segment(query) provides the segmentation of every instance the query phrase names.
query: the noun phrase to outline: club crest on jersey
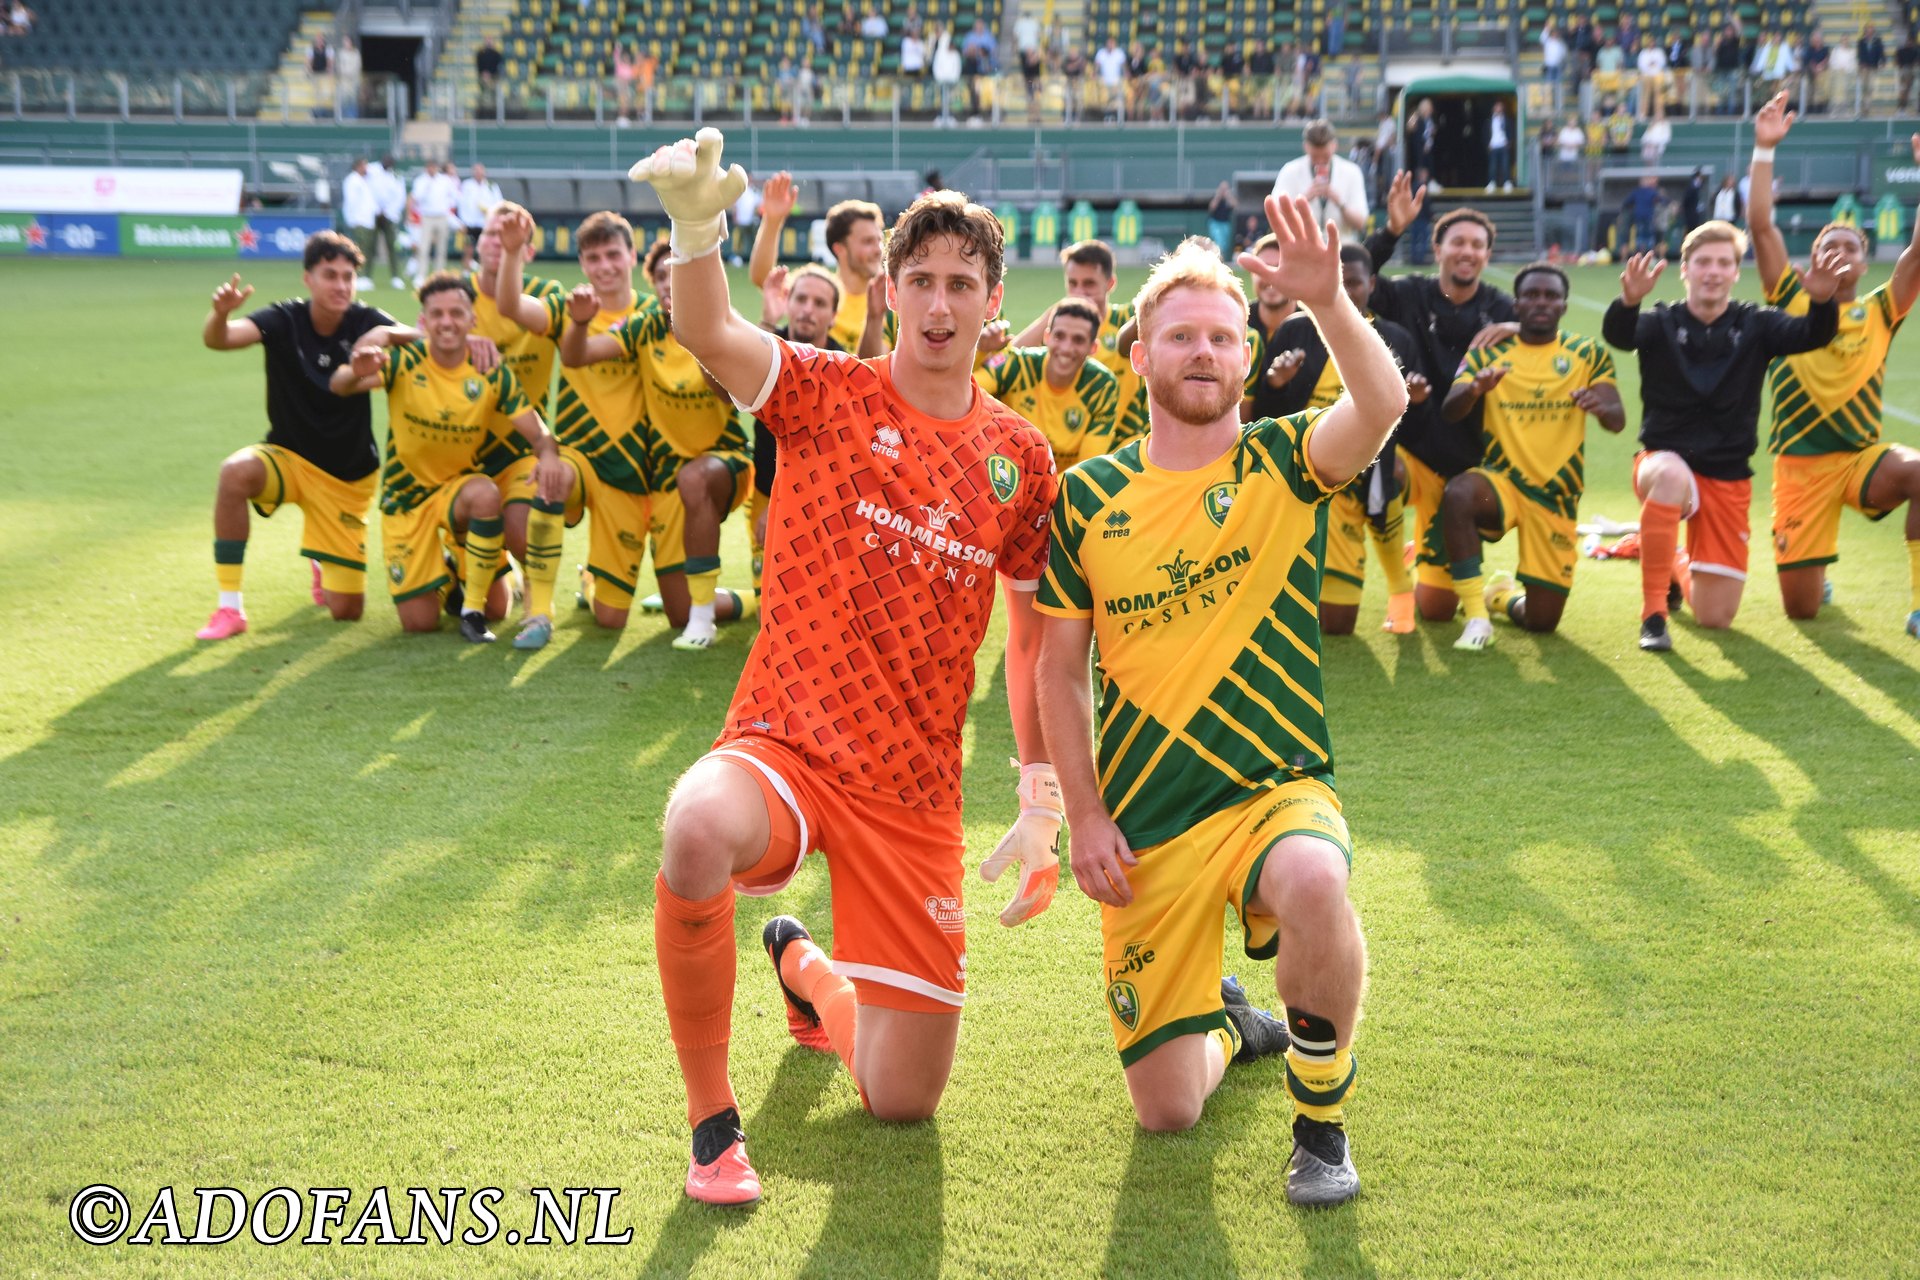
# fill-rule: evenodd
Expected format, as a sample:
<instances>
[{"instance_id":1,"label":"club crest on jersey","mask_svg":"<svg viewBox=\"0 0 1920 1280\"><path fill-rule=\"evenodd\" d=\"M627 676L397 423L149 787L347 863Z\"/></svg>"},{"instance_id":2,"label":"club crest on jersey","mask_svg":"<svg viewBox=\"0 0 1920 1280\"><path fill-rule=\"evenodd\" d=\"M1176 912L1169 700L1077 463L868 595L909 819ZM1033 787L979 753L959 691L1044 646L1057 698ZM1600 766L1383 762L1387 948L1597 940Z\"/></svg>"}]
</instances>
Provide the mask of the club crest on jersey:
<instances>
[{"instance_id":1,"label":"club crest on jersey","mask_svg":"<svg viewBox=\"0 0 1920 1280\"><path fill-rule=\"evenodd\" d=\"M474 377L465 380L463 386L466 396L470 402L476 402L480 397L484 385L481 379Z\"/></svg>"},{"instance_id":2,"label":"club crest on jersey","mask_svg":"<svg viewBox=\"0 0 1920 1280\"><path fill-rule=\"evenodd\" d=\"M1111 983L1107 990L1107 1001L1115 1018L1129 1031L1136 1028L1139 1018L1138 993L1132 983L1122 981Z\"/></svg>"},{"instance_id":3,"label":"club crest on jersey","mask_svg":"<svg viewBox=\"0 0 1920 1280\"><path fill-rule=\"evenodd\" d=\"M1571 361L1565 356L1556 356L1553 361L1553 366L1555 373L1563 375L1568 374L1571 370Z\"/></svg>"},{"instance_id":4,"label":"club crest on jersey","mask_svg":"<svg viewBox=\"0 0 1920 1280\"><path fill-rule=\"evenodd\" d=\"M1230 481L1213 486L1205 492L1203 503L1204 510L1210 521L1217 527L1221 527L1230 512L1237 494L1237 484Z\"/></svg>"},{"instance_id":5,"label":"club crest on jersey","mask_svg":"<svg viewBox=\"0 0 1920 1280\"><path fill-rule=\"evenodd\" d=\"M1021 474L1019 466L1004 455L995 454L988 457L988 475L995 496L1003 503L1011 502L1018 488Z\"/></svg>"},{"instance_id":6,"label":"club crest on jersey","mask_svg":"<svg viewBox=\"0 0 1920 1280\"><path fill-rule=\"evenodd\" d=\"M1081 409L1073 408L1067 410L1064 416L1065 424L1069 430L1078 431L1086 419Z\"/></svg>"},{"instance_id":7,"label":"club crest on jersey","mask_svg":"<svg viewBox=\"0 0 1920 1280\"><path fill-rule=\"evenodd\" d=\"M1857 323L1865 320L1867 313L1866 307L1862 304L1857 303L1849 309L1848 316L1850 321Z\"/></svg>"}]
</instances>

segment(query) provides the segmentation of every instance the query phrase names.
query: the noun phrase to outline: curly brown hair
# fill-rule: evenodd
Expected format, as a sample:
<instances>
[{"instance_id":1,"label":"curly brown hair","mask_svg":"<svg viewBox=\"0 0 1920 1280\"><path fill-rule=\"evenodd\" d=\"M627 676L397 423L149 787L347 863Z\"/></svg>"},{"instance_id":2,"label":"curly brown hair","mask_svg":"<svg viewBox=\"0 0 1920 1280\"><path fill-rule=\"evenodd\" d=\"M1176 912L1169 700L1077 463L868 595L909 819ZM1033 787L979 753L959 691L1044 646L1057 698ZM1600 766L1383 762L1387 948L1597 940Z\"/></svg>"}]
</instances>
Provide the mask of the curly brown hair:
<instances>
[{"instance_id":1,"label":"curly brown hair","mask_svg":"<svg viewBox=\"0 0 1920 1280\"><path fill-rule=\"evenodd\" d=\"M923 259L935 237L946 236L956 241L963 258L980 263L988 289L1001 283L1004 275L1005 239L1003 227L991 211L954 191L939 191L921 195L900 215L885 246L886 273L897 282L901 268Z\"/></svg>"}]
</instances>

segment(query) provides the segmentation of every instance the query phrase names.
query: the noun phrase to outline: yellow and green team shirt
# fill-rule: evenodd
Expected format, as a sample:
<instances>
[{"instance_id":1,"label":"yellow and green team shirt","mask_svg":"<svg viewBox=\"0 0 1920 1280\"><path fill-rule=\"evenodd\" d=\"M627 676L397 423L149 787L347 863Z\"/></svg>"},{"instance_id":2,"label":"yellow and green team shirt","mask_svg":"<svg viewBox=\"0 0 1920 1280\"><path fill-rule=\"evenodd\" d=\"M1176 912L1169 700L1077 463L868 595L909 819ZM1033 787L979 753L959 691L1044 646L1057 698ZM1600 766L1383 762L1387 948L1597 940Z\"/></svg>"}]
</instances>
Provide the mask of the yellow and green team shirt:
<instances>
[{"instance_id":1,"label":"yellow and green team shirt","mask_svg":"<svg viewBox=\"0 0 1920 1280\"><path fill-rule=\"evenodd\" d=\"M643 429L650 487L658 492L673 480L681 460L695 458L725 442L736 447L745 445L745 436L738 426L733 405L713 393L696 359L673 337L664 312L657 309L633 318L613 331L627 357L642 369L646 415Z\"/></svg>"},{"instance_id":2,"label":"yellow and green team shirt","mask_svg":"<svg viewBox=\"0 0 1920 1280\"><path fill-rule=\"evenodd\" d=\"M1135 316L1132 304L1109 304L1107 309L1106 319L1097 336L1092 358L1101 362L1118 380L1119 415L1116 422L1113 445L1117 447L1146 434L1149 428L1148 402L1144 379L1134 372L1128 359L1117 351L1117 337L1120 329Z\"/></svg>"},{"instance_id":3,"label":"yellow and green team shirt","mask_svg":"<svg viewBox=\"0 0 1920 1280\"><path fill-rule=\"evenodd\" d=\"M1083 459L1109 451L1117 415L1118 382L1111 372L1093 359L1086 360L1072 387L1055 391L1044 375L1048 353L1046 347L1008 348L990 357L975 379L981 387L1043 432L1052 450L1058 470L1064 470Z\"/></svg>"},{"instance_id":4,"label":"yellow and green team shirt","mask_svg":"<svg viewBox=\"0 0 1920 1280\"><path fill-rule=\"evenodd\" d=\"M1505 474L1525 496L1561 517L1574 518L1584 486L1584 450L1587 412L1571 400L1572 392L1588 386L1615 384L1615 369L1610 355L1601 342L1561 331L1551 343L1528 344L1515 337L1467 353L1452 385L1470 382L1482 369L1504 363L1511 369L1483 401L1482 432L1484 451L1483 468Z\"/></svg>"},{"instance_id":5,"label":"yellow and green team shirt","mask_svg":"<svg viewBox=\"0 0 1920 1280\"><path fill-rule=\"evenodd\" d=\"M536 277L523 280L523 293L538 302L547 314L547 333L537 334L502 315L493 297L479 291L479 273L471 272L468 279L475 292L475 334L491 339L501 351L503 363L511 370L533 408L547 419L553 372L557 359L557 337L564 322L567 291L558 281ZM497 475L512 462L528 454L532 448L518 432L509 431L504 435L496 435L483 449L479 464L488 475Z\"/></svg>"},{"instance_id":6,"label":"yellow and green team shirt","mask_svg":"<svg viewBox=\"0 0 1920 1280\"><path fill-rule=\"evenodd\" d=\"M393 348L382 378L388 395L389 423L380 502L382 513L396 515L411 511L441 486L463 474L478 472L478 457L490 436L512 431L511 420L531 408L512 372L503 364L483 375L467 360L450 369L433 360L423 342Z\"/></svg>"},{"instance_id":7,"label":"yellow and green team shirt","mask_svg":"<svg viewBox=\"0 0 1920 1280\"><path fill-rule=\"evenodd\" d=\"M866 324L868 309L868 298L865 290L855 291L848 288L845 281L836 276L842 298L828 335L846 351L857 352L861 335ZM893 338L889 332L889 343Z\"/></svg>"},{"instance_id":8,"label":"yellow and green team shirt","mask_svg":"<svg viewBox=\"0 0 1920 1280\"><path fill-rule=\"evenodd\" d=\"M1106 805L1134 849L1159 843L1261 791L1307 777L1334 784L1320 668L1319 602L1330 492L1310 466L1306 447L1321 410L1247 424L1233 449L1211 466L1190 472L1164 471L1147 460L1145 440L1082 463L1065 473L1055 508L1048 568L1035 607L1053 617L1092 618L1101 683L1097 768Z\"/></svg>"},{"instance_id":9,"label":"yellow and green team shirt","mask_svg":"<svg viewBox=\"0 0 1920 1280\"><path fill-rule=\"evenodd\" d=\"M1768 379L1773 401L1773 420L1768 442L1769 453L1801 455L1857 452L1879 442L1883 422L1885 366L1892 339L1905 319L1905 312L1897 312L1890 281L1841 309L1838 332L1826 348L1770 362ZM1789 266L1766 300L1795 316L1806 315L1810 302L1797 269Z\"/></svg>"},{"instance_id":10,"label":"yellow and green team shirt","mask_svg":"<svg viewBox=\"0 0 1920 1280\"><path fill-rule=\"evenodd\" d=\"M624 492L647 493L648 469L642 427L646 414L643 372L638 363L623 356L578 368L562 367L552 427L559 443L587 456L601 481ZM587 325L590 335L608 334L632 318L636 340L651 341L668 331L667 315L651 299L624 311L600 311Z\"/></svg>"}]
</instances>

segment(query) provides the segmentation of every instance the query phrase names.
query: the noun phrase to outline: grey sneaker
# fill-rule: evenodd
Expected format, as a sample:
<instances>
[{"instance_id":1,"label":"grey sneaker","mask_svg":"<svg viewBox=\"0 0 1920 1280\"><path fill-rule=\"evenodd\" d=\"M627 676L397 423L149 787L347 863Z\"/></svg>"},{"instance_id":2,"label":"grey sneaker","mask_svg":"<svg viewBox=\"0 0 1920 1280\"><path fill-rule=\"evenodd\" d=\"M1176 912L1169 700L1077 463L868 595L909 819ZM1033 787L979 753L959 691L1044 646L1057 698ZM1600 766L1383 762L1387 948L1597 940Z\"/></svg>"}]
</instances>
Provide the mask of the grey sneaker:
<instances>
[{"instance_id":1,"label":"grey sneaker","mask_svg":"<svg viewBox=\"0 0 1920 1280\"><path fill-rule=\"evenodd\" d=\"M1296 1115L1294 1122L1294 1144L1287 1172L1287 1200L1296 1206L1319 1207L1341 1204L1357 1196L1360 1186L1346 1134L1341 1126Z\"/></svg>"},{"instance_id":2,"label":"grey sneaker","mask_svg":"<svg viewBox=\"0 0 1920 1280\"><path fill-rule=\"evenodd\" d=\"M1284 1020L1253 1006L1236 976L1229 975L1222 980L1222 996L1225 1012L1237 1035L1239 1046L1233 1057L1233 1062L1247 1062L1261 1057L1284 1053L1290 1045L1290 1037Z\"/></svg>"},{"instance_id":3,"label":"grey sneaker","mask_svg":"<svg viewBox=\"0 0 1920 1280\"><path fill-rule=\"evenodd\" d=\"M1638 643L1640 648L1645 651L1658 652L1670 652L1673 646L1666 615L1656 613L1643 620Z\"/></svg>"}]
</instances>

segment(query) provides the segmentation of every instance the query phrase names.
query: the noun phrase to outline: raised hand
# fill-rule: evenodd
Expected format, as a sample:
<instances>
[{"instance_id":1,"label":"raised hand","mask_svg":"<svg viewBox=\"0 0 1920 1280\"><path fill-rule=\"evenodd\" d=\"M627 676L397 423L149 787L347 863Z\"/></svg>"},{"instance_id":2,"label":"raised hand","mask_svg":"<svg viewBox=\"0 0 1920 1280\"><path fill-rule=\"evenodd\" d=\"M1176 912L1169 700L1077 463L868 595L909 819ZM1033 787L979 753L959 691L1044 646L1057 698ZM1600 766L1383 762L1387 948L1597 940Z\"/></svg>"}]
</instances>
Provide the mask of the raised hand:
<instances>
[{"instance_id":1,"label":"raised hand","mask_svg":"<svg viewBox=\"0 0 1920 1280\"><path fill-rule=\"evenodd\" d=\"M1269 225L1278 243L1281 259L1276 266L1247 251L1238 256L1237 264L1260 282L1309 307L1336 305L1343 297L1339 256L1340 238L1334 225L1316 226L1308 204L1303 198L1269 195L1264 202Z\"/></svg>"},{"instance_id":2,"label":"raised hand","mask_svg":"<svg viewBox=\"0 0 1920 1280\"><path fill-rule=\"evenodd\" d=\"M1269 364L1263 376L1270 387L1279 388L1285 386L1298 371L1304 361L1305 353L1303 349L1296 348L1278 354Z\"/></svg>"},{"instance_id":3,"label":"raised hand","mask_svg":"<svg viewBox=\"0 0 1920 1280\"><path fill-rule=\"evenodd\" d=\"M790 289L787 283L789 272L785 265L777 264L770 269L762 289L763 298L762 315L763 324L770 328L778 328L783 322L787 314L790 295Z\"/></svg>"},{"instance_id":4,"label":"raised hand","mask_svg":"<svg viewBox=\"0 0 1920 1280\"><path fill-rule=\"evenodd\" d=\"M569 319L578 324L584 325L592 321L599 311L599 302L591 285L584 283L575 287L570 293L567 300L567 308Z\"/></svg>"},{"instance_id":5,"label":"raised hand","mask_svg":"<svg viewBox=\"0 0 1920 1280\"><path fill-rule=\"evenodd\" d=\"M1393 234L1399 235L1414 221L1423 205L1428 190L1424 184L1416 192L1413 188L1411 174L1403 169L1397 173L1390 187L1388 198L1388 227Z\"/></svg>"},{"instance_id":6,"label":"raised hand","mask_svg":"<svg viewBox=\"0 0 1920 1280\"><path fill-rule=\"evenodd\" d=\"M1652 290L1666 265L1665 259L1652 250L1630 257L1621 278L1622 286L1621 299L1629 306L1638 306ZM1810 295L1813 291L1810 280L1807 285Z\"/></svg>"},{"instance_id":7,"label":"raised hand","mask_svg":"<svg viewBox=\"0 0 1920 1280\"><path fill-rule=\"evenodd\" d=\"M1754 142L1757 147L1775 147L1786 138L1798 114L1788 109L1789 95L1783 91L1770 98L1757 112L1754 121Z\"/></svg>"},{"instance_id":8,"label":"raised hand","mask_svg":"<svg viewBox=\"0 0 1920 1280\"><path fill-rule=\"evenodd\" d=\"M1824 302L1830 299L1852 269L1845 263L1838 249L1829 244L1812 255L1809 269L1803 277L1803 284L1810 298L1816 302Z\"/></svg>"},{"instance_id":9,"label":"raised hand","mask_svg":"<svg viewBox=\"0 0 1920 1280\"><path fill-rule=\"evenodd\" d=\"M252 285L243 285L241 276L235 272L228 281L217 287L212 296L212 307L214 311L224 317L236 310L254 293Z\"/></svg>"},{"instance_id":10,"label":"raised hand","mask_svg":"<svg viewBox=\"0 0 1920 1280\"><path fill-rule=\"evenodd\" d=\"M479 373L486 374L499 367L502 357L497 344L491 339L479 334L471 334L466 340L469 359Z\"/></svg>"},{"instance_id":11,"label":"raised hand","mask_svg":"<svg viewBox=\"0 0 1920 1280\"><path fill-rule=\"evenodd\" d=\"M532 240L536 226L529 212L521 211L501 217L496 226L504 252L508 255L518 255Z\"/></svg>"},{"instance_id":12,"label":"raised hand","mask_svg":"<svg viewBox=\"0 0 1920 1280\"><path fill-rule=\"evenodd\" d=\"M724 170L720 169L725 140L718 128L704 127L694 136L662 147L630 168L630 180L652 183L673 224L671 239L675 260L685 263L718 249L724 232L724 215L747 187L747 174L737 163Z\"/></svg>"},{"instance_id":13,"label":"raised hand","mask_svg":"<svg viewBox=\"0 0 1920 1280\"><path fill-rule=\"evenodd\" d=\"M1408 389L1409 403L1415 405L1424 403L1431 393L1431 385L1424 375L1417 373L1411 373L1406 376L1405 381Z\"/></svg>"},{"instance_id":14,"label":"raised hand","mask_svg":"<svg viewBox=\"0 0 1920 1280\"><path fill-rule=\"evenodd\" d=\"M1502 364L1489 366L1479 371L1472 380L1472 386L1476 396L1484 396L1495 388L1510 371L1510 366Z\"/></svg>"},{"instance_id":15,"label":"raised hand","mask_svg":"<svg viewBox=\"0 0 1920 1280\"><path fill-rule=\"evenodd\" d=\"M1011 336L1010 323L1003 319L997 319L984 326L978 343L977 352L981 355L990 355L998 352L1008 346Z\"/></svg>"},{"instance_id":16,"label":"raised hand","mask_svg":"<svg viewBox=\"0 0 1920 1280\"><path fill-rule=\"evenodd\" d=\"M768 179L763 187L760 214L763 220L783 220L791 214L797 199L797 194L793 178L789 172L781 170Z\"/></svg>"}]
</instances>

